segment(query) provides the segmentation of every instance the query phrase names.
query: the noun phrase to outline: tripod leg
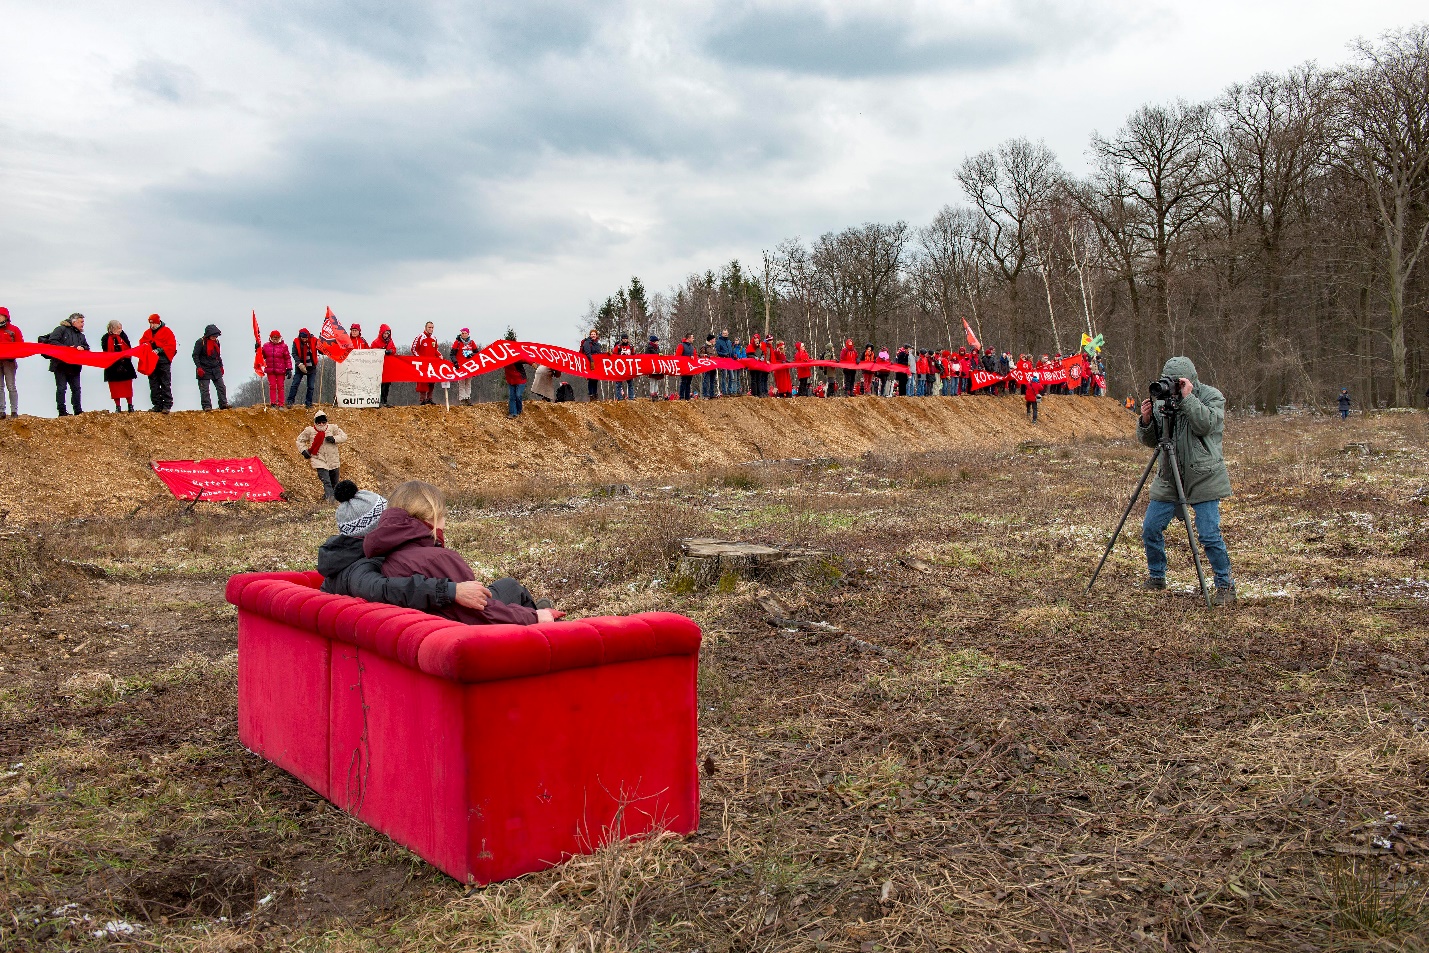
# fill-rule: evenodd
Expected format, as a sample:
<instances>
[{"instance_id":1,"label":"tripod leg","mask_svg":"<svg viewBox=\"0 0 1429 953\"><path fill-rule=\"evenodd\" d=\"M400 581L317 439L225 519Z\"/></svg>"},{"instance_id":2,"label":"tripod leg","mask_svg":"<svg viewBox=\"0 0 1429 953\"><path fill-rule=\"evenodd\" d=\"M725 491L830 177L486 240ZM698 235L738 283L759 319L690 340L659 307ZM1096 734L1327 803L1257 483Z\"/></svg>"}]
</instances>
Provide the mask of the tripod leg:
<instances>
[{"instance_id":1,"label":"tripod leg","mask_svg":"<svg viewBox=\"0 0 1429 953\"><path fill-rule=\"evenodd\" d=\"M1117 526L1110 539L1098 565L1090 580L1086 592L1090 593L1123 528L1153 469L1163 449L1158 446L1144 470L1138 483L1122 514Z\"/></svg>"},{"instance_id":2,"label":"tripod leg","mask_svg":"<svg viewBox=\"0 0 1429 953\"><path fill-rule=\"evenodd\" d=\"M1201 590L1208 608L1212 607L1211 595L1208 589L1192 527L1192 512L1185 495L1174 445L1165 447L1172 469L1174 481L1186 528L1189 543Z\"/></svg>"}]
</instances>

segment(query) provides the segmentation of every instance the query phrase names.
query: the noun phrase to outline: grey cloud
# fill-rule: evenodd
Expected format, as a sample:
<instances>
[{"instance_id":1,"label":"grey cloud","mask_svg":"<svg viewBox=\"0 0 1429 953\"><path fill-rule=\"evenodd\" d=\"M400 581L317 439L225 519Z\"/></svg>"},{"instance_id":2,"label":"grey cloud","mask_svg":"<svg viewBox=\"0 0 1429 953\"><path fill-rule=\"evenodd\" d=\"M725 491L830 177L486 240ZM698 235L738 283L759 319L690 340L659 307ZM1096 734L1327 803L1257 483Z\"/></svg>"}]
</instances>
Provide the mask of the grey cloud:
<instances>
[{"instance_id":1,"label":"grey cloud","mask_svg":"<svg viewBox=\"0 0 1429 953\"><path fill-rule=\"evenodd\" d=\"M149 58L139 62L129 69L117 75L115 79L115 87L132 92L138 99L176 104L190 103L198 97L200 86L198 75L191 69L183 65L159 59Z\"/></svg>"},{"instance_id":2,"label":"grey cloud","mask_svg":"<svg viewBox=\"0 0 1429 953\"><path fill-rule=\"evenodd\" d=\"M410 75L451 70L489 63L522 64L546 54L572 54L589 44L598 30L600 10L573 0L530 0L526 2L496 2L470 5L423 0L394 3L387 0L238 0L231 7L259 34L287 51L334 49L352 51Z\"/></svg>"},{"instance_id":3,"label":"grey cloud","mask_svg":"<svg viewBox=\"0 0 1429 953\"><path fill-rule=\"evenodd\" d=\"M902 8L890 7L835 16L823 8L784 6L768 8L747 7L726 17L705 37L704 48L712 57L729 63L787 72L850 79L956 71L975 71L1005 66L1030 59L1055 43L1066 44L1086 32L1087 22L1041 3L1011 3L1001 10L1004 22L950 22L914 17Z\"/></svg>"}]
</instances>

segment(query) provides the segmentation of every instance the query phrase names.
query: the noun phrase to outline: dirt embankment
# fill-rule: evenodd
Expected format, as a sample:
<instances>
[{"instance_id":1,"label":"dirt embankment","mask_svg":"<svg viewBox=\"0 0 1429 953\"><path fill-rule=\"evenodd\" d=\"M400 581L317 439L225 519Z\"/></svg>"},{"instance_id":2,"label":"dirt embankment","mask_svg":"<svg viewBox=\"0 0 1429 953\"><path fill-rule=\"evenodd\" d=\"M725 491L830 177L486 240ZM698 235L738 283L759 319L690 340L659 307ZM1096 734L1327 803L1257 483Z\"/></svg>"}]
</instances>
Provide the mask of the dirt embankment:
<instances>
[{"instance_id":1,"label":"dirt embankment","mask_svg":"<svg viewBox=\"0 0 1429 953\"><path fill-rule=\"evenodd\" d=\"M1041 423L1027 423L1021 399L987 397L866 399L739 399L705 402L528 404L521 419L508 420L500 403L453 409L404 407L379 410L329 410L329 415L351 438L342 448L343 474L366 486L386 488L405 478L423 478L453 490L502 489L519 482L547 479L564 484L607 483L768 460L816 457L849 458L871 451L894 454L941 450L1003 449L1029 439L1045 441L1122 437L1134 432L1133 417L1111 400L1073 397L1044 398ZM90 515L122 515L144 505L165 505L172 499L150 469L150 460L259 456L295 499L317 499L319 484L293 440L311 418L307 411L250 408L215 412L92 414L60 419L23 418L0 423L0 510L11 523Z\"/></svg>"}]
</instances>

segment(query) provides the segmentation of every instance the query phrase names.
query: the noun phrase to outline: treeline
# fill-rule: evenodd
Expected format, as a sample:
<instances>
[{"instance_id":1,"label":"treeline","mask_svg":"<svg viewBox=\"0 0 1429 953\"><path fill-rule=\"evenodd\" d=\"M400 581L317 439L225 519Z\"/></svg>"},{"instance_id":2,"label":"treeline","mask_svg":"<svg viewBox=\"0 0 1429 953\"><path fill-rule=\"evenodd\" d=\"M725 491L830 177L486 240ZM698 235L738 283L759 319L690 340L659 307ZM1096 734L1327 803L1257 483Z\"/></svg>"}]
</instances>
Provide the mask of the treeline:
<instances>
[{"instance_id":1,"label":"treeline","mask_svg":"<svg viewBox=\"0 0 1429 953\"><path fill-rule=\"evenodd\" d=\"M926 225L868 223L806 241L789 238L751 268L737 261L689 278L669 292L650 294L638 279L588 310L585 326L643 341L652 331L666 340L728 328L740 338L757 331L807 343L811 352L836 353L844 337L881 346L957 347L965 318L984 342L1015 353L1074 353L1084 332L1104 335L1112 392L1139 391L1170 354L1187 354L1237 405L1271 412L1291 404L1322 405L1346 385L1367 405L1411 406L1429 381L1423 353L1429 338L1425 260L1429 210L1429 26L1423 25L1357 44L1352 62L1330 70L1313 64L1235 84L1211 102L1142 106L1114 134L1090 139L1091 174L1070 176L1045 144L1017 138L966 159L956 173L963 194Z\"/></svg>"}]
</instances>

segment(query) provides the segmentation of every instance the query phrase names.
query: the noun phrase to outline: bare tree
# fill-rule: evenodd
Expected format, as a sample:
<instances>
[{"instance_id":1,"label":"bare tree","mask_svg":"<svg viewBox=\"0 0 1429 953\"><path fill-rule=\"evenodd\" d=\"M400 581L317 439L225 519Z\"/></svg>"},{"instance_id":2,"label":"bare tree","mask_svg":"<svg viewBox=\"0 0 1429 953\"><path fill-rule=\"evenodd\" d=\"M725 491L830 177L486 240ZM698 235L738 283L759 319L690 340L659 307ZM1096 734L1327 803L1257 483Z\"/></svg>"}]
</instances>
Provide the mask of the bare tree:
<instances>
[{"instance_id":1,"label":"bare tree","mask_svg":"<svg viewBox=\"0 0 1429 953\"><path fill-rule=\"evenodd\" d=\"M1409 404L1405 319L1407 286L1425 248L1429 225L1429 96L1429 26L1388 34L1379 47L1363 41L1356 46L1361 61L1346 71L1342 85L1343 125L1337 156L1346 168L1361 182L1368 195L1382 243L1385 300L1389 315L1388 337L1393 377L1393 402L1400 407Z\"/></svg>"}]
</instances>

